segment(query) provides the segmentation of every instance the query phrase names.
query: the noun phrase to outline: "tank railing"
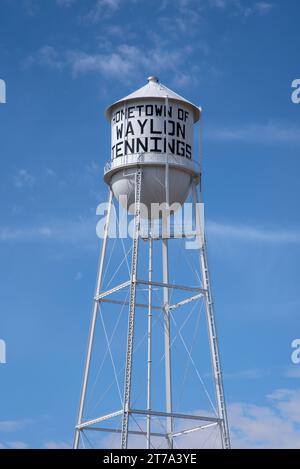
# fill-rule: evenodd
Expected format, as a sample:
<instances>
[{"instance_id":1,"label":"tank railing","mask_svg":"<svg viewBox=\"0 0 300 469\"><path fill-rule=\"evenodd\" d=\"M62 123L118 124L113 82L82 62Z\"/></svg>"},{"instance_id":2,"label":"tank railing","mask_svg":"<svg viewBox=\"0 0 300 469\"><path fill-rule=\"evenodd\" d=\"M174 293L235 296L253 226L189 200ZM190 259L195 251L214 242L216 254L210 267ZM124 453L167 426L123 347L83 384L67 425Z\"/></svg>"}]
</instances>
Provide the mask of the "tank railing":
<instances>
[{"instance_id":1,"label":"tank railing","mask_svg":"<svg viewBox=\"0 0 300 469\"><path fill-rule=\"evenodd\" d=\"M200 165L198 161L190 159L184 157L171 154L158 154L149 152L147 153L137 154L133 154L117 157L107 162L104 167L104 174L116 168L133 165L138 163L142 164L153 163L157 163L163 165L168 162L169 164L186 168L198 173L200 172Z\"/></svg>"}]
</instances>

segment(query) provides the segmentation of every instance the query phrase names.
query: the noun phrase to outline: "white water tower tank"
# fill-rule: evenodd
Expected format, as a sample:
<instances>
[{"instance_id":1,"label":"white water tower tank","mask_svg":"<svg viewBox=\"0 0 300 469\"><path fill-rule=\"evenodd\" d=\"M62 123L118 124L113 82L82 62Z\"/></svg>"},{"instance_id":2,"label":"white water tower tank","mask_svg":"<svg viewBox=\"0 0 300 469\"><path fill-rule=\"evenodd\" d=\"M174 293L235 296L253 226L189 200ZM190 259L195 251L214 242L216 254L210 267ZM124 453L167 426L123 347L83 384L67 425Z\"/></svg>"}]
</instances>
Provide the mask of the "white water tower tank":
<instances>
[{"instance_id":1,"label":"white water tower tank","mask_svg":"<svg viewBox=\"0 0 300 469\"><path fill-rule=\"evenodd\" d=\"M200 108L175 93L160 83L156 77L150 76L146 85L131 94L109 106L106 112L106 116L111 123L111 160L105 165L104 179L111 187L114 195L118 202L121 195L127 195L127 208L135 202L135 171L138 166L142 167L142 180L141 203L146 205L150 216L151 203L166 203L165 176L166 162L169 169L169 201L170 205L176 202L180 204L184 203L188 195L192 179L200 175L198 163L193 158L194 124L200 119Z\"/></svg>"}]
</instances>

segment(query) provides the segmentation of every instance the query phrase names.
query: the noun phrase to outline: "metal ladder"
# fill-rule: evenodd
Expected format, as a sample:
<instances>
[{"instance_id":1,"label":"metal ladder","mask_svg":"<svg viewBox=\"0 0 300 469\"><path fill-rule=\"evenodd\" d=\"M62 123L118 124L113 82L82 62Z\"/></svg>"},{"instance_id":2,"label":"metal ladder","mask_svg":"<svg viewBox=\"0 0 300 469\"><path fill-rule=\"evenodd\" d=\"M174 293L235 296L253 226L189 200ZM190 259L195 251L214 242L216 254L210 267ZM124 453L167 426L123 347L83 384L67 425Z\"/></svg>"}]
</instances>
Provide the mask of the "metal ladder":
<instances>
[{"instance_id":1,"label":"metal ladder","mask_svg":"<svg viewBox=\"0 0 300 469\"><path fill-rule=\"evenodd\" d=\"M138 259L138 253L140 232L140 210L141 188L142 171L141 168L137 168L135 179L136 184L135 187L135 208L134 221L135 219L134 227L132 251L131 277L129 309L128 330L127 348L125 373L124 394L124 400L123 404L124 410L122 423L121 444L121 449L126 449L128 441L128 433L130 404L131 384L132 370L133 350L135 315L136 287Z\"/></svg>"},{"instance_id":2,"label":"metal ladder","mask_svg":"<svg viewBox=\"0 0 300 469\"><path fill-rule=\"evenodd\" d=\"M211 292L206 249L206 242L204 238L203 246L201 248L201 257L203 273L203 286L207 291L206 297L207 305L208 326L211 343L211 349L213 357L213 364L217 394L217 399L219 415L222 421L220 425L222 426L221 434L223 442L223 446L226 450L231 448L229 432L227 415L225 401L221 368L217 335L214 314L213 302Z\"/></svg>"},{"instance_id":3,"label":"metal ladder","mask_svg":"<svg viewBox=\"0 0 300 469\"><path fill-rule=\"evenodd\" d=\"M220 424L220 431L222 442L223 449L230 449L231 445L226 407L224 394L223 381L220 361L218 340L217 335L214 310L208 264L207 256L206 243L204 232L201 235L201 218L198 206L199 201L196 182L194 180L192 187L192 191L193 199L196 211L196 217L199 234L198 235L199 244L200 264L203 287L206 291L205 300L206 313L210 346L216 392L217 403L218 407L218 414L221 421Z\"/></svg>"}]
</instances>

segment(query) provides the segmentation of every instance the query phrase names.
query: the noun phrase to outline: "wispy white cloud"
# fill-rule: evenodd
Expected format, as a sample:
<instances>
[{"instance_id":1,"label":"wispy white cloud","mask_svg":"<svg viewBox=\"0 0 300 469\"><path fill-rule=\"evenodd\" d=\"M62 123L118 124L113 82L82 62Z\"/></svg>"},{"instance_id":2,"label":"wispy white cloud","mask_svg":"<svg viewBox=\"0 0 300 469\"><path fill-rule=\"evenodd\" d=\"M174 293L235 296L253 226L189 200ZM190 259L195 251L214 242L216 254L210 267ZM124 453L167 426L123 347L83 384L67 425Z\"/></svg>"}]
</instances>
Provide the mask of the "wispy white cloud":
<instances>
[{"instance_id":1,"label":"wispy white cloud","mask_svg":"<svg viewBox=\"0 0 300 469\"><path fill-rule=\"evenodd\" d=\"M197 0L163 0L159 8L160 12L172 7L173 11L185 14L190 12L196 15L208 8L213 8L230 12L237 12L246 16L250 16L256 14L262 15L270 12L274 8L274 4L265 0L254 2L250 5L246 5L242 0L203 0L200 2ZM96 23L112 15L122 7L128 8L128 3L137 3L139 0L94 0L92 5L82 17L82 20L91 23ZM59 6L68 7L76 2L78 0L56 0L56 2ZM26 0L25 1L31 2L35 0Z\"/></svg>"},{"instance_id":2,"label":"wispy white cloud","mask_svg":"<svg viewBox=\"0 0 300 469\"><path fill-rule=\"evenodd\" d=\"M75 3L78 0L56 0L56 3L60 6L64 7L68 7Z\"/></svg>"},{"instance_id":3,"label":"wispy white cloud","mask_svg":"<svg viewBox=\"0 0 300 469\"><path fill-rule=\"evenodd\" d=\"M229 1L227 0L209 0L209 5L212 7L221 8L219 9L224 9L228 7L229 3Z\"/></svg>"},{"instance_id":4,"label":"wispy white cloud","mask_svg":"<svg viewBox=\"0 0 300 469\"><path fill-rule=\"evenodd\" d=\"M51 168L46 168L45 173L46 171L46 176L50 177L51 178L56 177L57 175L55 171Z\"/></svg>"},{"instance_id":5,"label":"wispy white cloud","mask_svg":"<svg viewBox=\"0 0 300 469\"><path fill-rule=\"evenodd\" d=\"M50 241L61 242L70 241L74 243L88 241L92 241L95 234L96 223L99 220L94 217L88 218L85 217L72 220L50 220L45 224L18 227L0 226L0 242L24 241L27 242L40 240L41 241ZM227 239L231 241L239 241L247 243L291 244L300 244L300 231L295 230L281 229L265 230L259 227L235 224L225 224L212 221L207 221L206 226L209 235L221 239Z\"/></svg>"},{"instance_id":6,"label":"wispy white cloud","mask_svg":"<svg viewBox=\"0 0 300 469\"><path fill-rule=\"evenodd\" d=\"M161 29L163 27L164 35L159 34L160 42L170 38L174 40L178 39L178 34L184 33L186 37L199 33L199 27L202 23L203 19L203 4L198 3L194 4L189 0L182 0L176 4L174 2L170 2L168 10L166 8L167 4L165 5L158 19L158 23ZM203 39L194 44L194 46L199 45L206 44ZM169 12L172 11L173 15L171 17Z\"/></svg>"},{"instance_id":7,"label":"wispy white cloud","mask_svg":"<svg viewBox=\"0 0 300 469\"><path fill-rule=\"evenodd\" d=\"M21 169L19 170L18 170L14 177L14 183L15 187L20 188L28 187L32 187L33 186L35 182L35 178L26 170L25 169Z\"/></svg>"},{"instance_id":8,"label":"wispy white cloud","mask_svg":"<svg viewBox=\"0 0 300 469\"><path fill-rule=\"evenodd\" d=\"M289 393L288 397L282 397L276 400L268 398L266 405L259 406L250 404L240 403L233 404L229 406L229 419L231 431L232 442L233 448L253 448L268 449L272 448L276 449L285 448L300 448L299 411L297 412L300 406L300 392L296 390ZM285 401L286 407L284 405Z\"/></svg>"},{"instance_id":9,"label":"wispy white cloud","mask_svg":"<svg viewBox=\"0 0 300 469\"><path fill-rule=\"evenodd\" d=\"M197 76L198 71L196 67L191 67L189 74L182 72L182 66L192 54L193 50L190 45L180 47L182 48L157 45L147 49L134 45L124 43L114 47L110 46L110 51L103 51L90 53L80 50L72 50L60 52L53 47L48 45L41 48L27 58L24 62L24 66L27 67L34 65L46 66L53 69L60 69L64 67L69 67L75 77L81 74L92 73L96 73L107 78L113 78L123 82L137 76L146 75L168 71L173 73L173 84L178 79L178 83L185 84L189 80L191 76Z\"/></svg>"},{"instance_id":10,"label":"wispy white cloud","mask_svg":"<svg viewBox=\"0 0 300 469\"><path fill-rule=\"evenodd\" d=\"M261 449L278 448L300 448L300 389L291 389L284 388L277 389L267 395L262 404L258 405L241 402L236 402L228 404L228 411L230 431L233 448L257 448ZM176 439L178 448L199 448L203 447L210 448L219 446L218 429L212 427L208 429L195 432ZM64 441L49 440L43 444L43 447L49 449L58 449L71 448L71 443ZM27 443L20 441L12 441L8 442L3 442L0 447L5 448L24 448L28 447ZM20 422L8 421L5 425L4 431L14 431L20 428ZM144 440L135 439L130 442L133 447L138 447L144 444ZM106 443L113 447L112 440L106 439ZM208 412L198 411L197 414L207 415ZM188 420L185 426L188 429Z\"/></svg>"},{"instance_id":11,"label":"wispy white cloud","mask_svg":"<svg viewBox=\"0 0 300 469\"><path fill-rule=\"evenodd\" d=\"M300 423L300 389L294 390L295 389L290 389L282 388L284 389L279 389L275 391L267 396L270 401L272 401L273 405L277 408L281 415L288 419L291 422L293 422L299 425ZM300 448L300 440L298 444Z\"/></svg>"},{"instance_id":12,"label":"wispy white cloud","mask_svg":"<svg viewBox=\"0 0 300 469\"><path fill-rule=\"evenodd\" d=\"M235 448L267 449L294 448L300 448L300 389L293 390L289 389L279 390L265 397L263 404L259 405L250 404L242 402L232 403L227 406L232 447ZM176 447L189 449L204 448L221 448L218 428L215 426L196 431L176 438ZM130 440L132 447L136 448L141 447L145 444L144 440L135 437ZM111 439L106 439L106 443L109 447L113 447L117 443ZM195 427L192 422L187 420L184 427L185 429ZM210 416L202 410L193 411L194 414ZM176 427L179 432L182 427Z\"/></svg>"},{"instance_id":13,"label":"wispy white cloud","mask_svg":"<svg viewBox=\"0 0 300 469\"><path fill-rule=\"evenodd\" d=\"M274 8L274 4L269 2L263 1L259 1L261 2L257 2L251 7L245 8L244 10L244 14L247 16L258 14L259 15L266 15L271 12Z\"/></svg>"},{"instance_id":14,"label":"wispy white cloud","mask_svg":"<svg viewBox=\"0 0 300 469\"><path fill-rule=\"evenodd\" d=\"M270 122L266 124L251 124L239 126L218 127L206 129L205 136L206 139L211 140L234 142L256 143L269 145L281 143L287 143L300 144L300 136L299 127L293 123L289 124L277 122Z\"/></svg>"},{"instance_id":15,"label":"wispy white cloud","mask_svg":"<svg viewBox=\"0 0 300 469\"><path fill-rule=\"evenodd\" d=\"M293 378L298 379L300 378L300 365L295 365L288 367L285 371L285 376L289 378Z\"/></svg>"},{"instance_id":16,"label":"wispy white cloud","mask_svg":"<svg viewBox=\"0 0 300 469\"><path fill-rule=\"evenodd\" d=\"M273 367L268 369L260 368L251 368L243 370L236 371L223 373L224 381L235 379L255 380L263 378L270 377L271 375L275 376L281 376L287 378L300 378L300 366L294 365L286 367ZM211 373L206 376L211 377Z\"/></svg>"},{"instance_id":17,"label":"wispy white cloud","mask_svg":"<svg viewBox=\"0 0 300 469\"><path fill-rule=\"evenodd\" d=\"M250 5L240 0L208 0L208 5L213 8L216 8L223 11L227 11L240 14L246 17L257 15L265 15L271 12L274 8L275 4L267 1L262 1L254 2Z\"/></svg>"},{"instance_id":18,"label":"wispy white cloud","mask_svg":"<svg viewBox=\"0 0 300 469\"><path fill-rule=\"evenodd\" d=\"M223 13L234 14L238 14L246 17L256 15L263 15L269 13L276 5L272 2L264 0L258 1L252 1L252 3L247 3L243 0L203 0L200 2L197 0L164 0L163 4L165 9L168 7L178 8L180 12L184 12L189 9L192 11L196 11L200 12L209 9L214 9L218 10Z\"/></svg>"},{"instance_id":19,"label":"wispy white cloud","mask_svg":"<svg viewBox=\"0 0 300 469\"><path fill-rule=\"evenodd\" d=\"M25 449L29 448L29 445L26 443L22 441L12 441L14 442L9 442L7 443L7 447L13 449Z\"/></svg>"},{"instance_id":20,"label":"wispy white cloud","mask_svg":"<svg viewBox=\"0 0 300 469\"><path fill-rule=\"evenodd\" d=\"M133 27L131 22L125 24L116 24L106 19L123 8L128 8L130 4L139 3L138 0L93 0L81 18L84 22L95 23L104 20L101 39L99 47L92 50L83 49L73 50L53 47L53 45L46 44L28 57L24 62L25 66L36 64L58 70L70 66L74 76L86 73L95 73L116 81L129 81L138 75L158 74L167 72L172 75L171 85L186 87L199 82L200 77L205 76L208 81L214 79L215 69L205 63L205 58L210 53L211 47L203 37L199 40L191 42L192 34L199 35L201 21L208 21L202 14L207 10L213 8L228 12L237 12L246 16L270 12L273 4L266 1L256 1L247 10L239 0L204 0L200 2L193 0L178 0L174 1L166 0L160 5L157 15L154 19L154 26L143 32L145 40L143 48L139 45L138 36L140 32ZM68 7L77 0L56 0L58 5ZM219 136L224 139L232 138L230 134L231 129L224 129ZM198 53L202 56L201 65L190 58ZM205 73L200 73L203 66ZM136 40L131 43L133 36ZM169 11L165 14L168 7Z\"/></svg>"},{"instance_id":21,"label":"wispy white cloud","mask_svg":"<svg viewBox=\"0 0 300 469\"><path fill-rule=\"evenodd\" d=\"M221 238L236 240L247 242L258 242L280 244L288 243L289 244L300 243L300 231L295 230L281 229L281 228L270 230L259 227L234 224L223 224L212 221L208 221L206 224L208 231L211 235Z\"/></svg>"},{"instance_id":22,"label":"wispy white cloud","mask_svg":"<svg viewBox=\"0 0 300 469\"><path fill-rule=\"evenodd\" d=\"M26 443L22 441L11 441L13 442L8 442L0 443L0 449L25 449L29 448L29 445Z\"/></svg>"},{"instance_id":23,"label":"wispy white cloud","mask_svg":"<svg viewBox=\"0 0 300 469\"><path fill-rule=\"evenodd\" d=\"M83 21L92 23L96 23L100 21L104 18L106 18L111 15L119 9L122 3L125 3L124 0L96 0L94 5L92 7L82 18Z\"/></svg>"},{"instance_id":24,"label":"wispy white cloud","mask_svg":"<svg viewBox=\"0 0 300 469\"><path fill-rule=\"evenodd\" d=\"M40 9L40 5L38 0L24 0L22 1L24 12L25 10L25 14L29 16L35 16L39 13Z\"/></svg>"},{"instance_id":25,"label":"wispy white cloud","mask_svg":"<svg viewBox=\"0 0 300 469\"><path fill-rule=\"evenodd\" d=\"M32 54L23 61L23 64L25 68L29 67L36 64L54 69L61 69L66 66L66 62L64 59L63 55L58 52L53 46L45 45L37 50L36 52Z\"/></svg>"},{"instance_id":26,"label":"wispy white cloud","mask_svg":"<svg viewBox=\"0 0 300 469\"><path fill-rule=\"evenodd\" d=\"M24 427L24 423L23 421L13 420L0 420L0 432L13 432L19 430Z\"/></svg>"},{"instance_id":27,"label":"wispy white cloud","mask_svg":"<svg viewBox=\"0 0 300 469\"><path fill-rule=\"evenodd\" d=\"M166 71L173 71L176 73L178 66L191 54L192 50L190 46L179 48L167 49L156 47L148 49L143 49L135 45L121 44L109 53L97 53L93 54L82 52L68 52L68 60L75 76L82 73L94 72L123 81L134 76L138 73L148 73L153 70L157 72Z\"/></svg>"},{"instance_id":28,"label":"wispy white cloud","mask_svg":"<svg viewBox=\"0 0 300 469\"><path fill-rule=\"evenodd\" d=\"M230 373L225 373L224 375L224 379L227 380L236 379L251 380L255 380L263 378L270 375L272 371L268 370L261 369L255 368L251 369L243 370L239 371Z\"/></svg>"},{"instance_id":29,"label":"wispy white cloud","mask_svg":"<svg viewBox=\"0 0 300 469\"><path fill-rule=\"evenodd\" d=\"M300 448L300 389L280 389L265 397L265 403L261 405L256 405L245 403L232 403L227 406L229 421L231 440L233 448L269 449L292 448ZM202 443L199 432L188 434L181 442L181 447L188 448L198 448ZM209 440L206 441L206 447L214 447L216 443L216 433L208 434Z\"/></svg>"},{"instance_id":30,"label":"wispy white cloud","mask_svg":"<svg viewBox=\"0 0 300 469\"><path fill-rule=\"evenodd\" d=\"M82 272L77 272L75 276L75 280L78 281L80 281L82 278Z\"/></svg>"},{"instance_id":31,"label":"wispy white cloud","mask_svg":"<svg viewBox=\"0 0 300 469\"><path fill-rule=\"evenodd\" d=\"M116 37L124 38L125 33L127 35L131 34L130 33L130 30L129 30L127 25L112 24L108 24L104 29L105 31L105 35L108 35Z\"/></svg>"},{"instance_id":32,"label":"wispy white cloud","mask_svg":"<svg viewBox=\"0 0 300 469\"><path fill-rule=\"evenodd\" d=\"M77 75L81 73L96 72L108 76L120 77L120 80L131 75L134 69L134 63L129 56L128 52L132 53L135 48L132 45L131 51L120 50L107 55L103 54L90 54L83 52L73 52L69 54L69 58L72 68L74 74Z\"/></svg>"},{"instance_id":33,"label":"wispy white cloud","mask_svg":"<svg viewBox=\"0 0 300 469\"><path fill-rule=\"evenodd\" d=\"M96 219L79 218L78 220L51 220L44 224L19 227L0 227L0 242L22 242L43 241L81 243L85 243L92 242L96 237Z\"/></svg>"},{"instance_id":34,"label":"wispy white cloud","mask_svg":"<svg viewBox=\"0 0 300 469\"><path fill-rule=\"evenodd\" d=\"M72 447L72 445L71 444L64 441L56 441L52 440L45 443L44 446L45 449L71 449Z\"/></svg>"}]
</instances>

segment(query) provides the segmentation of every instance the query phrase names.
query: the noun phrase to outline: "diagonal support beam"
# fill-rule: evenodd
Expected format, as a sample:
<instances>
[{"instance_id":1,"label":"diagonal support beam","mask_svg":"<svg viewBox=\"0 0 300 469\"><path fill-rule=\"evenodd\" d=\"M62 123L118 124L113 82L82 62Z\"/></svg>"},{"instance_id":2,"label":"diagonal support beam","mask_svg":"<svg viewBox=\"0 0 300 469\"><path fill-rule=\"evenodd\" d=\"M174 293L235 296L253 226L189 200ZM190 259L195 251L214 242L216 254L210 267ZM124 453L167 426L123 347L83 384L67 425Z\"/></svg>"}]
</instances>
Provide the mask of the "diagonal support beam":
<instances>
[{"instance_id":1,"label":"diagonal support beam","mask_svg":"<svg viewBox=\"0 0 300 469\"><path fill-rule=\"evenodd\" d=\"M195 301L202 297L203 297L203 293L202 293L195 295L191 297L187 298L184 300L178 302L174 304L169 306L169 310L172 310L187 304L193 301Z\"/></svg>"},{"instance_id":2,"label":"diagonal support beam","mask_svg":"<svg viewBox=\"0 0 300 469\"><path fill-rule=\"evenodd\" d=\"M121 305L129 305L129 302L127 301L116 300L110 299L102 299L98 301L114 304ZM149 305L144 303L136 303L135 306L137 307L144 308L148 309ZM163 308L162 306L158 306L152 305L152 309L161 311Z\"/></svg>"},{"instance_id":3,"label":"diagonal support beam","mask_svg":"<svg viewBox=\"0 0 300 469\"><path fill-rule=\"evenodd\" d=\"M130 280L127 281L114 287L113 288L102 293L97 295L94 297L95 301L98 301L105 297L106 297L114 293L127 287L131 284Z\"/></svg>"},{"instance_id":4,"label":"diagonal support beam","mask_svg":"<svg viewBox=\"0 0 300 469\"><path fill-rule=\"evenodd\" d=\"M87 421L77 425L76 427L79 431L80 430L103 421L108 420L117 416L119 416L123 414L123 410L120 410L115 412L96 418L92 420Z\"/></svg>"},{"instance_id":5,"label":"diagonal support beam","mask_svg":"<svg viewBox=\"0 0 300 469\"><path fill-rule=\"evenodd\" d=\"M190 429L188 429L175 433L172 434L172 437L176 437L187 434L200 430L209 428L218 425L218 423L214 422L216 423L212 423L205 425L198 426Z\"/></svg>"},{"instance_id":6,"label":"diagonal support beam","mask_svg":"<svg viewBox=\"0 0 300 469\"><path fill-rule=\"evenodd\" d=\"M195 420L210 422L218 423L222 422L222 419L216 417L204 416L197 415L191 414L176 413L172 412L171 413L167 412L155 411L151 411L135 409L131 409L129 412L130 414L151 415L161 417L171 417L180 419Z\"/></svg>"},{"instance_id":7,"label":"diagonal support beam","mask_svg":"<svg viewBox=\"0 0 300 469\"><path fill-rule=\"evenodd\" d=\"M122 431L123 430L114 428L94 427L88 427L84 429L86 430L97 431L109 433L121 433ZM128 430L128 434L139 435L145 436L148 434L147 433L142 431ZM167 438L167 436L165 433L151 432L151 436Z\"/></svg>"},{"instance_id":8,"label":"diagonal support beam","mask_svg":"<svg viewBox=\"0 0 300 469\"><path fill-rule=\"evenodd\" d=\"M151 282L144 280L137 280L136 282L137 284L148 285L156 286L165 288L183 290L183 291L198 292L202 292L200 293L205 294L208 292L204 289L199 287L191 287L186 285L174 284L153 281Z\"/></svg>"}]
</instances>

